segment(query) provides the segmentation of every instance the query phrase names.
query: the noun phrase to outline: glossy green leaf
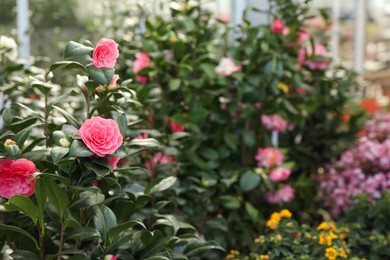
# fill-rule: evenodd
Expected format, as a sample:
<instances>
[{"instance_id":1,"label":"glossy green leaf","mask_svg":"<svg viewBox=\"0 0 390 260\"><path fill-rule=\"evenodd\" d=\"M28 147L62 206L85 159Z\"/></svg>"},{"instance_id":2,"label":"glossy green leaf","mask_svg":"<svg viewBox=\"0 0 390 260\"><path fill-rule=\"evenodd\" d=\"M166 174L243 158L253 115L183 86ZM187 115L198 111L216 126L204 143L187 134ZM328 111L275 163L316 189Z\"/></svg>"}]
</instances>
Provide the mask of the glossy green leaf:
<instances>
[{"instance_id":1,"label":"glossy green leaf","mask_svg":"<svg viewBox=\"0 0 390 260\"><path fill-rule=\"evenodd\" d=\"M57 164L65 155L69 153L69 148L58 147L54 147L50 150L50 154L52 158L54 164Z\"/></svg>"},{"instance_id":2,"label":"glossy green leaf","mask_svg":"<svg viewBox=\"0 0 390 260\"><path fill-rule=\"evenodd\" d=\"M168 189L173 186L177 179L176 177L172 176L165 178L159 178L152 181L145 187L145 194L149 194L149 195L154 193L163 191Z\"/></svg>"},{"instance_id":3,"label":"glossy green leaf","mask_svg":"<svg viewBox=\"0 0 390 260\"><path fill-rule=\"evenodd\" d=\"M29 251L25 250L15 250L9 255L15 260L27 260L25 259L32 260L39 260L39 257L35 254Z\"/></svg>"},{"instance_id":4,"label":"glossy green leaf","mask_svg":"<svg viewBox=\"0 0 390 260\"><path fill-rule=\"evenodd\" d=\"M145 229L147 228L141 220L132 220L127 222L126 222L119 225L110 229L109 232L109 239L110 243L122 232L127 230L127 229L131 228L136 225L138 225Z\"/></svg>"},{"instance_id":5,"label":"glossy green leaf","mask_svg":"<svg viewBox=\"0 0 390 260\"><path fill-rule=\"evenodd\" d=\"M240 208L241 204L240 200L236 197L228 195L223 195L225 196L220 196L218 199L219 203L224 207L232 210Z\"/></svg>"},{"instance_id":6,"label":"glossy green leaf","mask_svg":"<svg viewBox=\"0 0 390 260\"><path fill-rule=\"evenodd\" d=\"M86 227L81 227L69 233L70 234L66 236L66 240L84 240L89 239L87 240L98 238L100 238L100 234L98 230L94 228Z\"/></svg>"},{"instance_id":7,"label":"glossy green leaf","mask_svg":"<svg viewBox=\"0 0 390 260\"><path fill-rule=\"evenodd\" d=\"M86 46L82 44L72 41L70 41L65 47L64 54L64 58L82 56L88 54L90 54L94 49L94 48Z\"/></svg>"},{"instance_id":8,"label":"glossy green leaf","mask_svg":"<svg viewBox=\"0 0 390 260\"><path fill-rule=\"evenodd\" d=\"M171 91L175 91L176 90L180 87L181 83L181 79L170 79L169 84L169 88Z\"/></svg>"},{"instance_id":9,"label":"glossy green leaf","mask_svg":"<svg viewBox=\"0 0 390 260\"><path fill-rule=\"evenodd\" d=\"M109 84L111 80L114 75L114 69L106 68L97 68L91 65L88 65L87 68L93 80L98 83L106 85L110 85Z\"/></svg>"},{"instance_id":10,"label":"glossy green leaf","mask_svg":"<svg viewBox=\"0 0 390 260\"><path fill-rule=\"evenodd\" d=\"M24 230L18 227L14 226L6 225L4 224L0 224L0 230L6 231L19 233L20 234L24 236L34 242L35 245L38 250L39 250L39 248L38 244L36 240L31 234Z\"/></svg>"},{"instance_id":11,"label":"glossy green leaf","mask_svg":"<svg viewBox=\"0 0 390 260\"><path fill-rule=\"evenodd\" d=\"M155 147L159 147L160 145L159 143L156 139L152 138L147 138L145 139L134 139L128 144L131 145L138 146L151 147L151 148Z\"/></svg>"},{"instance_id":12,"label":"glossy green leaf","mask_svg":"<svg viewBox=\"0 0 390 260\"><path fill-rule=\"evenodd\" d=\"M243 192L247 192L253 189L259 184L261 179L259 175L257 175L251 171L246 171L241 177L239 183L240 187Z\"/></svg>"},{"instance_id":13,"label":"glossy green leaf","mask_svg":"<svg viewBox=\"0 0 390 260\"><path fill-rule=\"evenodd\" d=\"M24 196L20 195L16 195L12 197L4 204L5 209L8 211L21 211L32 219L35 224L37 224L38 218L38 209L36 205L28 198Z\"/></svg>"},{"instance_id":14,"label":"glossy green leaf","mask_svg":"<svg viewBox=\"0 0 390 260\"><path fill-rule=\"evenodd\" d=\"M85 66L80 63L73 61L60 61L54 63L50 66L49 71L53 71L59 68L70 69L79 69L86 74L87 72L87 70Z\"/></svg>"},{"instance_id":15,"label":"glossy green leaf","mask_svg":"<svg viewBox=\"0 0 390 260\"><path fill-rule=\"evenodd\" d=\"M74 157L89 157L95 154L90 150L88 148L82 141L78 140L74 140L72 143L71 147L69 149L69 156Z\"/></svg>"},{"instance_id":16,"label":"glossy green leaf","mask_svg":"<svg viewBox=\"0 0 390 260\"><path fill-rule=\"evenodd\" d=\"M97 205L93 207L94 210L93 221L95 228L100 232L102 237L106 240L108 239L108 231L116 226L117 226L117 222L116 217L112 210L111 209L104 205Z\"/></svg>"}]
</instances>

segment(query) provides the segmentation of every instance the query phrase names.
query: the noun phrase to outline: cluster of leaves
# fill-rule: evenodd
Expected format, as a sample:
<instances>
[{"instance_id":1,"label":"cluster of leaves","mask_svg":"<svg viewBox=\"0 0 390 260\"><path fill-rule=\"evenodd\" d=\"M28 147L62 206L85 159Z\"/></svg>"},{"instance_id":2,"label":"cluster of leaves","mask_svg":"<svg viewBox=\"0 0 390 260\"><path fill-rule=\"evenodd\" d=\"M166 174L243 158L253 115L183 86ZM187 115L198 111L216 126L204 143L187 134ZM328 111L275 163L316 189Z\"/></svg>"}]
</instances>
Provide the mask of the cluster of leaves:
<instances>
[{"instance_id":1,"label":"cluster of leaves","mask_svg":"<svg viewBox=\"0 0 390 260\"><path fill-rule=\"evenodd\" d=\"M341 66L315 71L296 63L300 46L296 40L300 29L304 25L310 1L301 2L272 0L270 10L250 10L269 17L283 19L289 27L289 35L276 34L272 32L269 25L252 25L245 15L241 25L233 26L217 18L203 7L201 1L175 0L168 5L169 14L147 16L144 32L139 35L140 41L134 42L128 39L128 35L116 35L127 56L122 61L121 76L135 75L129 66L139 51L150 54L152 64L136 74L149 78L149 84L138 84L138 97L145 107L140 116L147 122L146 127L158 127L161 133L171 136L170 119L185 127L184 141L177 146L167 139L166 146L175 146L176 158L180 163L179 180L182 188L175 191L171 198L174 203L174 209L191 223L198 227L200 232L208 238L216 239L226 247L239 248L250 245L255 230L264 224L264 193L274 188L264 172L256 169L255 155L257 148L271 146L271 135L261 124L259 118L260 114L278 114L295 126L293 130L279 135L279 142L295 165L293 185L300 190L297 196L300 204L293 204L291 208L313 207L314 185L308 176L332 158L337 157L344 148L353 141L359 128L361 114L346 110L350 101L350 94L358 87L354 79L355 75ZM217 74L215 68L222 57L230 57L238 64L242 65L242 71L226 77ZM304 95L297 93L299 88L306 90ZM347 112L348 121L342 119ZM167 174L160 170L159 175Z\"/></svg>"},{"instance_id":2,"label":"cluster of leaves","mask_svg":"<svg viewBox=\"0 0 390 260\"><path fill-rule=\"evenodd\" d=\"M126 81L118 87L110 90L102 87L108 86L114 74L114 69L98 68L91 66L91 54L95 47L89 42L81 43L71 42L65 48L64 56L67 60L54 63L42 74L31 75L20 73L15 76L22 77L24 81L14 81L12 77L4 77L0 89L12 101L9 107L3 109L2 114L6 126L0 136L0 158L26 158L34 162L41 172L34 175L35 183L35 195L30 198L19 195L12 196L4 205L6 211L1 213L0 236L0 248L7 246L13 250L11 256L15 259L61 259L63 255L69 259L101 259L112 254L121 259L181 259L196 258L213 249L223 249L215 242L200 241L195 235L195 228L170 214L164 214L163 210L170 202L158 200L158 194L177 184L174 176L152 179L146 170L137 166L141 152L145 152L145 148L160 146L156 139L133 140L133 129L138 122L137 118L132 116L134 107L142 106L136 99L136 93ZM124 144L111 156L122 158L124 166L115 171L110 166L107 158L97 157L88 149L77 134L77 130L84 120L96 115L113 118L118 122L121 133L124 137ZM61 86L53 83L53 71L61 69L77 70L79 74L73 85ZM7 139L12 139L15 143L12 150L6 149L3 142ZM11 73L10 68L5 68L6 73Z\"/></svg>"}]
</instances>

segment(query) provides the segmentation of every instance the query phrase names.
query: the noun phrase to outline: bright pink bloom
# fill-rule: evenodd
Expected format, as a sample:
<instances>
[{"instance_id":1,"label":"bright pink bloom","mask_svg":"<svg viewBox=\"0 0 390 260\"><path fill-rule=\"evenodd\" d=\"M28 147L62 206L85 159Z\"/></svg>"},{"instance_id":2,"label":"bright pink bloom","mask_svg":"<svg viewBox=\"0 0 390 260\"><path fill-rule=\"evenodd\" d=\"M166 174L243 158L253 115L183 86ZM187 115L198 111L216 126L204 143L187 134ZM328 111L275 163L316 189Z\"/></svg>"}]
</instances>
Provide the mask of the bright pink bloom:
<instances>
[{"instance_id":1,"label":"bright pink bloom","mask_svg":"<svg viewBox=\"0 0 390 260\"><path fill-rule=\"evenodd\" d=\"M284 24L283 20L279 19L275 19L272 23L271 28L272 32L277 33L282 33L284 28Z\"/></svg>"},{"instance_id":2,"label":"bright pink bloom","mask_svg":"<svg viewBox=\"0 0 390 260\"><path fill-rule=\"evenodd\" d=\"M119 84L117 84L117 80L119 79L119 75L118 74L114 74L110 82L109 86L111 86L113 88L119 88Z\"/></svg>"},{"instance_id":3,"label":"bright pink bloom","mask_svg":"<svg viewBox=\"0 0 390 260\"><path fill-rule=\"evenodd\" d=\"M135 77L138 82L145 84L149 82L149 77L147 76L137 76Z\"/></svg>"},{"instance_id":4,"label":"bright pink bloom","mask_svg":"<svg viewBox=\"0 0 390 260\"><path fill-rule=\"evenodd\" d=\"M112 256L111 259L112 260L117 260L117 257L116 256Z\"/></svg>"},{"instance_id":5,"label":"bright pink bloom","mask_svg":"<svg viewBox=\"0 0 390 260\"><path fill-rule=\"evenodd\" d=\"M112 170L115 170L117 167L118 162L122 159L121 158L109 157L108 159L107 157L110 166Z\"/></svg>"},{"instance_id":6,"label":"bright pink bloom","mask_svg":"<svg viewBox=\"0 0 390 260\"><path fill-rule=\"evenodd\" d=\"M114 68L117 59L119 55L118 45L114 40L110 39L102 38L98 43L94 50L92 59L92 63L94 67L100 68L104 67L105 68Z\"/></svg>"},{"instance_id":7,"label":"bright pink bloom","mask_svg":"<svg viewBox=\"0 0 390 260\"><path fill-rule=\"evenodd\" d=\"M327 51L324 45L320 44L315 44L314 49L314 53L311 45L305 48L300 48L298 52L298 62L307 66L311 69L314 70L320 70L324 69L329 65L330 61L326 58L327 54ZM316 60L308 59L306 61L306 57L309 57L313 55L317 57L317 59L318 59L318 57L322 60Z\"/></svg>"},{"instance_id":8,"label":"bright pink bloom","mask_svg":"<svg viewBox=\"0 0 390 260\"><path fill-rule=\"evenodd\" d=\"M279 167L273 170L269 173L269 177L272 181L276 182L280 182L286 180L287 180L290 175L292 171L291 169L282 167Z\"/></svg>"},{"instance_id":9,"label":"bright pink bloom","mask_svg":"<svg viewBox=\"0 0 390 260\"><path fill-rule=\"evenodd\" d=\"M183 132L185 129L185 127L181 125L176 123L172 120L170 120L170 126L173 133L179 132Z\"/></svg>"},{"instance_id":10,"label":"bright pink bloom","mask_svg":"<svg viewBox=\"0 0 390 260\"><path fill-rule=\"evenodd\" d=\"M136 55L136 59L133 64L133 72L138 73L144 69L151 66L151 60L149 54L144 52L141 52Z\"/></svg>"},{"instance_id":11,"label":"bright pink bloom","mask_svg":"<svg viewBox=\"0 0 390 260\"><path fill-rule=\"evenodd\" d=\"M288 123L284 120L278 115L277 114L268 116L268 115L263 114L262 116L261 114L261 120L262 124L267 130L281 132L285 131L287 128Z\"/></svg>"},{"instance_id":12,"label":"bright pink bloom","mask_svg":"<svg viewBox=\"0 0 390 260\"><path fill-rule=\"evenodd\" d=\"M165 164L169 164L175 162L175 158L173 156L165 155L161 152L157 152L153 157L145 162L145 165L148 170L153 173L155 173L159 165Z\"/></svg>"},{"instance_id":13,"label":"bright pink bloom","mask_svg":"<svg viewBox=\"0 0 390 260\"><path fill-rule=\"evenodd\" d=\"M234 73L242 71L241 70L241 65L236 65L231 58L225 57L221 59L219 64L218 65L215 69L215 72L219 75L224 76L228 76Z\"/></svg>"},{"instance_id":14,"label":"bright pink bloom","mask_svg":"<svg viewBox=\"0 0 390 260\"><path fill-rule=\"evenodd\" d=\"M29 179L34 173L39 172L34 163L26 159L25 158L15 160L9 159L0 159L0 196L4 198L9 198L15 195L23 195L29 197L34 194L34 189L35 179L29 183Z\"/></svg>"},{"instance_id":15,"label":"bright pink bloom","mask_svg":"<svg viewBox=\"0 0 390 260\"><path fill-rule=\"evenodd\" d=\"M268 203L273 204L281 204L290 202L294 199L295 195L295 190L291 185L287 184L284 184L280 189L273 192L268 192L265 194L265 198Z\"/></svg>"},{"instance_id":16,"label":"bright pink bloom","mask_svg":"<svg viewBox=\"0 0 390 260\"><path fill-rule=\"evenodd\" d=\"M106 119L99 117L93 117L93 118L85 120L78 131L78 134L89 149L100 157L104 157L105 155L114 153L122 144L123 138L122 134L120 132L118 124L114 120L110 119Z\"/></svg>"},{"instance_id":17,"label":"bright pink bloom","mask_svg":"<svg viewBox=\"0 0 390 260\"><path fill-rule=\"evenodd\" d=\"M258 162L258 166L261 167L269 168L280 165L283 161L284 157L284 153L277 149L275 149L271 147L266 147L268 148L259 148L255 157L255 160L259 161Z\"/></svg>"}]
</instances>

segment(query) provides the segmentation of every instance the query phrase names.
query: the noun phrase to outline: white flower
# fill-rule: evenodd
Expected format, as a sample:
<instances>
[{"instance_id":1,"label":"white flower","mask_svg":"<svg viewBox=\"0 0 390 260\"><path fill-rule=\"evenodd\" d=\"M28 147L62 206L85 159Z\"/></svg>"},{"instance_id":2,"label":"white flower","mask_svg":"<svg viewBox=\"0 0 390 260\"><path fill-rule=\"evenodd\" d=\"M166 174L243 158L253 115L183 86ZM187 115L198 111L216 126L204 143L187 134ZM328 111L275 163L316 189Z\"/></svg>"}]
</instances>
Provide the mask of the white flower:
<instances>
[{"instance_id":1,"label":"white flower","mask_svg":"<svg viewBox=\"0 0 390 260\"><path fill-rule=\"evenodd\" d=\"M16 59L18 55L17 48L18 48L17 44L14 39L6 36L0 36L0 49L8 49L5 54L8 58L12 60Z\"/></svg>"},{"instance_id":2,"label":"white flower","mask_svg":"<svg viewBox=\"0 0 390 260\"><path fill-rule=\"evenodd\" d=\"M221 60L217 67L215 68L215 72L220 75L223 76L228 76L234 73L241 71L241 65L236 65L231 58L225 57L221 59Z\"/></svg>"}]
</instances>

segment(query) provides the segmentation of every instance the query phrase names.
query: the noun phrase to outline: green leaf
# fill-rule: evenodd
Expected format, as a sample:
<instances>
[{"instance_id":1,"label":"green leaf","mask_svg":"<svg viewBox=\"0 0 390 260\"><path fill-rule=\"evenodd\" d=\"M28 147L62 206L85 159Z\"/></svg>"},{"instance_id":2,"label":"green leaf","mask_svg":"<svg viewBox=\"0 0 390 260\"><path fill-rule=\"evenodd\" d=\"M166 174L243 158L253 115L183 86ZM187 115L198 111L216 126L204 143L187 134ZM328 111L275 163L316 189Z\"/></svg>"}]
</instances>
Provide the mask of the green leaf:
<instances>
[{"instance_id":1,"label":"green leaf","mask_svg":"<svg viewBox=\"0 0 390 260\"><path fill-rule=\"evenodd\" d=\"M49 255L44 259L49 260L53 260L58 259L58 256L67 255L82 255L84 256L84 260L89 259L91 258L86 257L87 255L85 251L81 250L74 249L72 250L65 250L60 253L52 255Z\"/></svg>"},{"instance_id":2,"label":"green leaf","mask_svg":"<svg viewBox=\"0 0 390 260\"><path fill-rule=\"evenodd\" d=\"M69 234L66 238L66 240L82 240L89 239L100 238L100 234L98 230L94 228L86 227L80 227L73 231L69 233Z\"/></svg>"},{"instance_id":3,"label":"green leaf","mask_svg":"<svg viewBox=\"0 0 390 260\"><path fill-rule=\"evenodd\" d=\"M18 227L14 226L7 225L1 224L0 225L0 230L14 232L18 233L28 238L33 241L37 249L39 250L39 248L38 244L36 240L31 234L24 230Z\"/></svg>"},{"instance_id":4,"label":"green leaf","mask_svg":"<svg viewBox=\"0 0 390 260\"><path fill-rule=\"evenodd\" d=\"M202 242L200 241L191 241L189 245L185 248L184 253L187 257L191 258L192 257L199 257L211 250L218 250L225 251L221 245L220 245L215 241Z\"/></svg>"},{"instance_id":5,"label":"green leaf","mask_svg":"<svg viewBox=\"0 0 390 260\"><path fill-rule=\"evenodd\" d=\"M35 254L29 251L25 250L15 250L17 251L13 251L10 255L14 260L27 260L25 259L34 260L39 260L39 257Z\"/></svg>"},{"instance_id":6,"label":"green leaf","mask_svg":"<svg viewBox=\"0 0 390 260\"><path fill-rule=\"evenodd\" d=\"M108 231L116 226L117 226L117 221L115 215L112 211L111 209L104 205L98 205L93 207L94 210L93 221L95 228L98 229L101 234L102 238L106 240L108 239Z\"/></svg>"},{"instance_id":7,"label":"green leaf","mask_svg":"<svg viewBox=\"0 0 390 260\"><path fill-rule=\"evenodd\" d=\"M259 184L261 179L260 176L257 175L251 171L246 171L241 177L239 183L240 187L243 192L247 192L253 189Z\"/></svg>"},{"instance_id":8,"label":"green leaf","mask_svg":"<svg viewBox=\"0 0 390 260\"><path fill-rule=\"evenodd\" d=\"M175 91L176 90L180 87L181 83L181 79L170 79L169 84L169 88L171 91Z\"/></svg>"},{"instance_id":9,"label":"green leaf","mask_svg":"<svg viewBox=\"0 0 390 260\"><path fill-rule=\"evenodd\" d=\"M79 124L78 120L73 116L66 111L61 108L56 106L52 106L52 108L57 110L64 116L68 123L72 125L77 128L79 128L80 125Z\"/></svg>"},{"instance_id":10,"label":"green leaf","mask_svg":"<svg viewBox=\"0 0 390 260\"><path fill-rule=\"evenodd\" d=\"M152 138L147 138L145 139L134 139L128 144L131 145L137 146L152 147L159 147L160 145L159 143L156 139Z\"/></svg>"},{"instance_id":11,"label":"green leaf","mask_svg":"<svg viewBox=\"0 0 390 260\"><path fill-rule=\"evenodd\" d=\"M64 52L64 58L72 57L81 56L88 54L90 54L94 49L94 48L86 46L82 44L72 41L70 41L66 46Z\"/></svg>"},{"instance_id":12,"label":"green leaf","mask_svg":"<svg viewBox=\"0 0 390 260\"><path fill-rule=\"evenodd\" d=\"M15 195L9 199L7 203L4 204L4 206L7 211L21 211L32 219L35 224L37 224L38 218L38 209L36 205L28 198L24 196L20 195Z\"/></svg>"},{"instance_id":13,"label":"green leaf","mask_svg":"<svg viewBox=\"0 0 390 260\"><path fill-rule=\"evenodd\" d=\"M126 114L122 114L119 116L118 123L121 134L126 136L127 132L127 119Z\"/></svg>"},{"instance_id":14,"label":"green leaf","mask_svg":"<svg viewBox=\"0 0 390 260\"><path fill-rule=\"evenodd\" d=\"M215 71L215 65L206 63L202 63L201 65L200 63L200 67L203 72L210 78L215 78L217 75Z\"/></svg>"},{"instance_id":15,"label":"green leaf","mask_svg":"<svg viewBox=\"0 0 390 260\"><path fill-rule=\"evenodd\" d=\"M235 197L228 195L223 195L225 196L220 196L218 199L219 203L224 207L232 210L240 208L241 204L239 199L236 197Z\"/></svg>"},{"instance_id":16,"label":"green leaf","mask_svg":"<svg viewBox=\"0 0 390 260\"><path fill-rule=\"evenodd\" d=\"M95 173L97 177L98 180L100 180L111 173L111 170L107 162L106 167L105 165L97 164L95 160L95 162L86 161L88 162L84 162L84 166L89 170Z\"/></svg>"},{"instance_id":17,"label":"green leaf","mask_svg":"<svg viewBox=\"0 0 390 260\"><path fill-rule=\"evenodd\" d=\"M20 131L15 135L14 140L19 146L21 148L22 148L24 143L27 139L32 129L37 126L38 126L43 124L33 124L29 126Z\"/></svg>"},{"instance_id":18,"label":"green leaf","mask_svg":"<svg viewBox=\"0 0 390 260\"><path fill-rule=\"evenodd\" d=\"M43 178L37 178L34 187L35 196L37 200L38 210L38 219L40 227L42 233L45 234L45 229L44 214L44 210L46 202L46 196L44 188L44 182Z\"/></svg>"},{"instance_id":19,"label":"green leaf","mask_svg":"<svg viewBox=\"0 0 390 260\"><path fill-rule=\"evenodd\" d=\"M145 188L145 189L144 193L149 195L154 193L163 191L168 189L173 186L177 179L176 177L172 176L165 178L158 178L150 182Z\"/></svg>"},{"instance_id":20,"label":"green leaf","mask_svg":"<svg viewBox=\"0 0 390 260\"><path fill-rule=\"evenodd\" d=\"M63 188L59 187L59 185L52 180L48 179L49 178L44 178L45 192L49 202L52 204L56 212L59 216L61 220L65 220L65 214L67 213L67 209L69 205L69 200L68 196L64 190Z\"/></svg>"},{"instance_id":21,"label":"green leaf","mask_svg":"<svg viewBox=\"0 0 390 260\"><path fill-rule=\"evenodd\" d=\"M259 217L259 215L257 209L254 207L253 206L250 202L245 202L245 208L253 223L258 223Z\"/></svg>"},{"instance_id":22,"label":"green leaf","mask_svg":"<svg viewBox=\"0 0 390 260\"><path fill-rule=\"evenodd\" d=\"M119 225L110 229L109 232L109 239L110 243L122 232L127 230L135 225L139 225L140 226L146 230L146 227L142 221L143 220L133 220L126 222Z\"/></svg>"},{"instance_id":23,"label":"green leaf","mask_svg":"<svg viewBox=\"0 0 390 260\"><path fill-rule=\"evenodd\" d=\"M82 70L86 75L87 71L87 70L85 66L80 63L73 61L60 61L54 63L50 66L49 71L53 71L57 69L62 67L65 69L78 69Z\"/></svg>"},{"instance_id":24,"label":"green leaf","mask_svg":"<svg viewBox=\"0 0 390 260\"><path fill-rule=\"evenodd\" d=\"M190 229L195 230L195 228L191 225L187 223L180 221L173 215L156 215L160 217L156 222L155 226L156 225L164 225L171 226L173 229L173 235L176 235L179 230L182 229Z\"/></svg>"},{"instance_id":25,"label":"green leaf","mask_svg":"<svg viewBox=\"0 0 390 260\"><path fill-rule=\"evenodd\" d=\"M50 150L50 154L53 160L54 164L56 164L69 152L69 148L58 147L54 147Z\"/></svg>"},{"instance_id":26,"label":"green leaf","mask_svg":"<svg viewBox=\"0 0 390 260\"><path fill-rule=\"evenodd\" d=\"M89 207L103 203L105 198L104 194L101 193L97 191L96 192L88 191L84 191L80 193L79 193L74 200L74 201L71 206L71 208L78 208Z\"/></svg>"},{"instance_id":27,"label":"green leaf","mask_svg":"<svg viewBox=\"0 0 390 260\"><path fill-rule=\"evenodd\" d=\"M225 132L224 137L224 139L226 143L231 149L235 151L236 150L237 150L238 141L239 141L237 136L228 132Z\"/></svg>"},{"instance_id":28,"label":"green leaf","mask_svg":"<svg viewBox=\"0 0 390 260\"><path fill-rule=\"evenodd\" d=\"M74 140L69 150L69 156L72 157L89 157L93 155L94 155L94 153L88 149L88 148L82 141L78 140Z\"/></svg>"},{"instance_id":29,"label":"green leaf","mask_svg":"<svg viewBox=\"0 0 390 260\"><path fill-rule=\"evenodd\" d=\"M88 65L87 68L93 80L100 84L109 85L109 84L111 80L114 75L114 69L106 68L97 68L91 65Z\"/></svg>"}]
</instances>

